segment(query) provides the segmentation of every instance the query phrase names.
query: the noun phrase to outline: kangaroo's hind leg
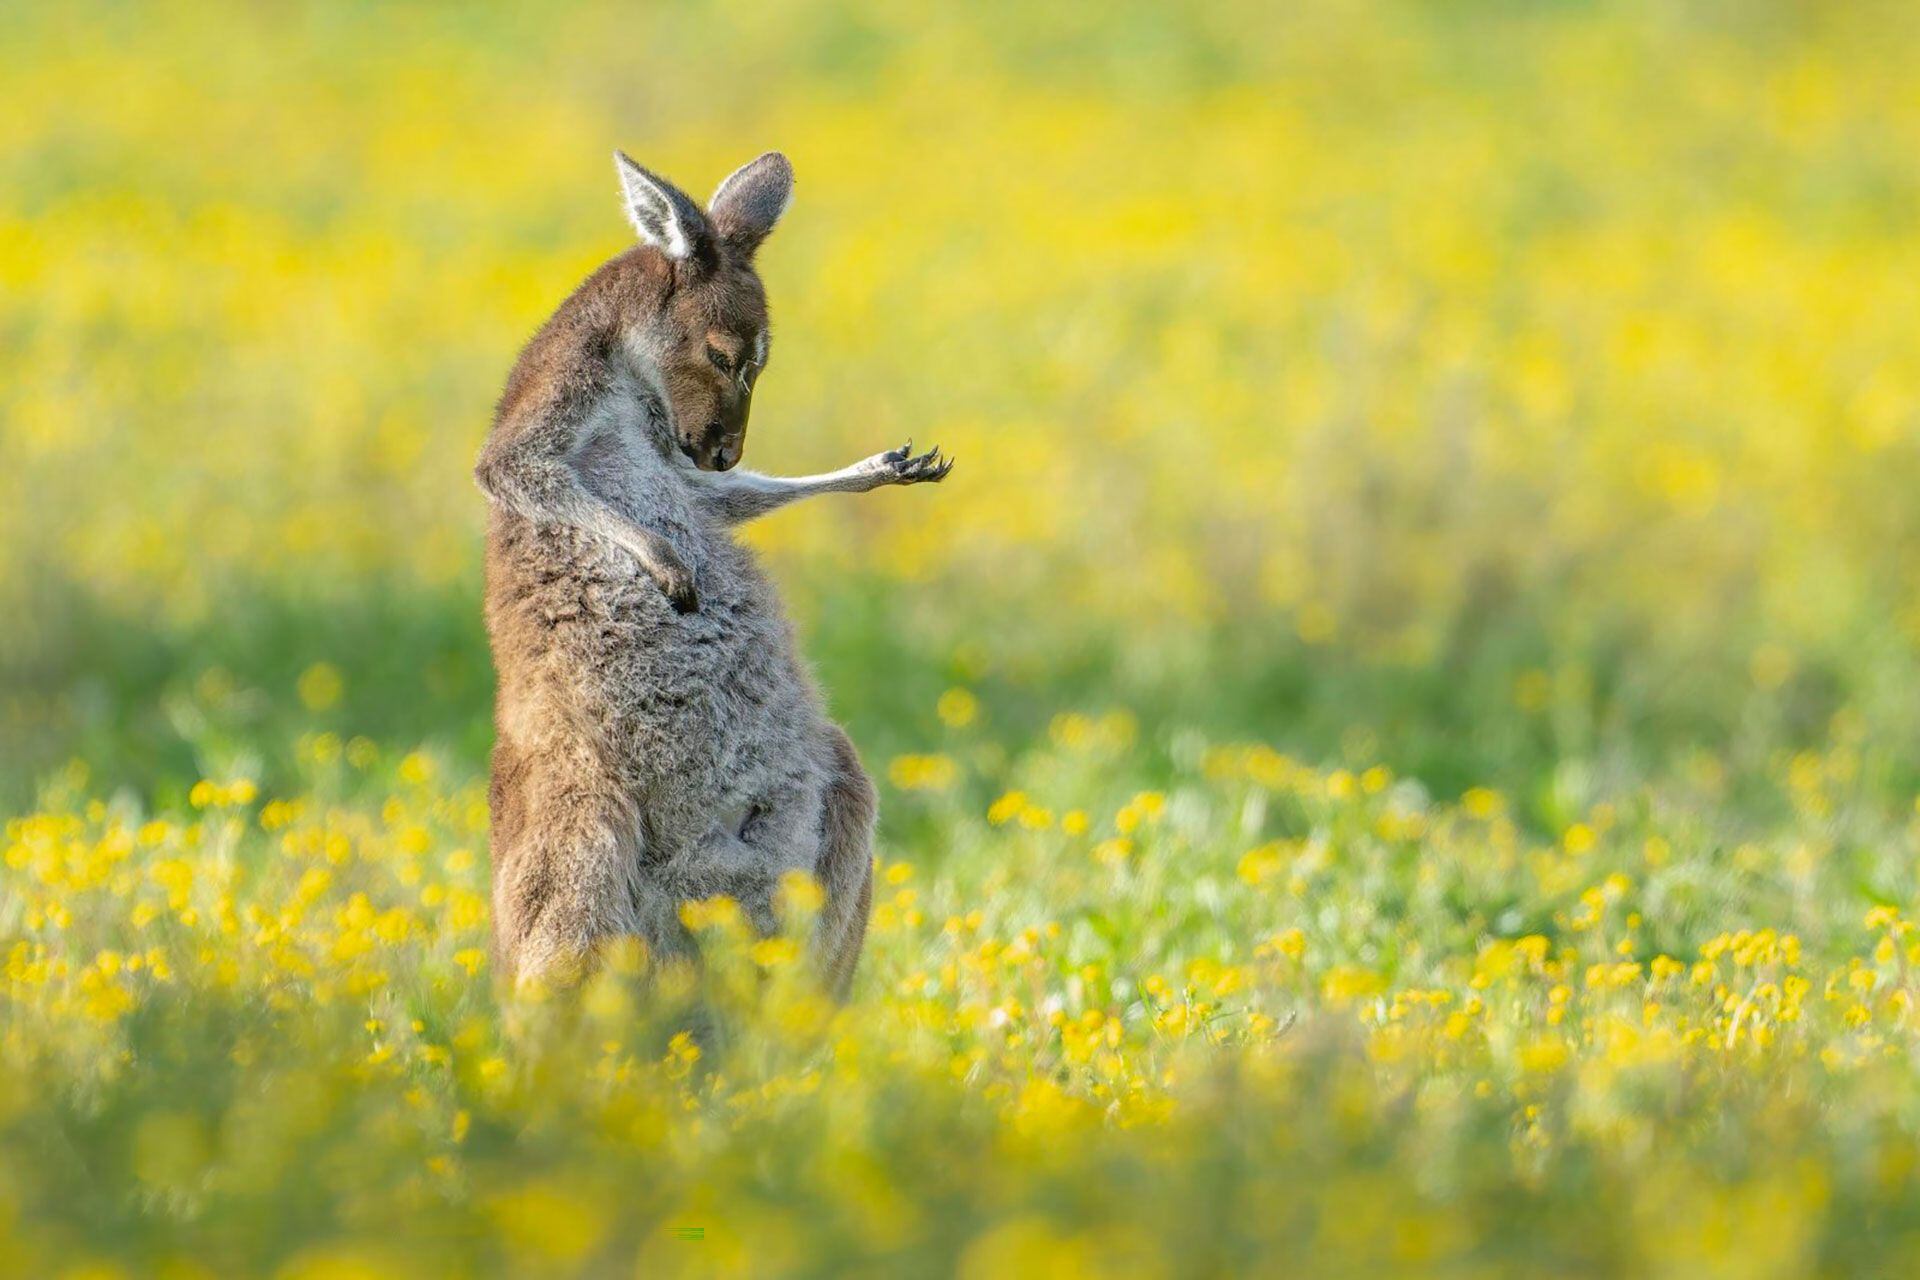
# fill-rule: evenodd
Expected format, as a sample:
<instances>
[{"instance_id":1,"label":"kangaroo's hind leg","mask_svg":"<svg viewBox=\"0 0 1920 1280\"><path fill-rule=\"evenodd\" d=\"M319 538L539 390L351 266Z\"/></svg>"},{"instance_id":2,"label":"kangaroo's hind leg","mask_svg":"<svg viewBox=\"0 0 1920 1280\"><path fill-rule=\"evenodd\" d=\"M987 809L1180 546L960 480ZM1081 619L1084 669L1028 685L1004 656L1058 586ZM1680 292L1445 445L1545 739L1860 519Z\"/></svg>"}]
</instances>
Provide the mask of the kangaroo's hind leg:
<instances>
[{"instance_id":1,"label":"kangaroo's hind leg","mask_svg":"<svg viewBox=\"0 0 1920 1280\"><path fill-rule=\"evenodd\" d=\"M822 842L816 873L824 889L824 906L816 925L815 948L824 983L835 999L844 999L850 988L864 942L872 900L872 841L878 798L849 738L838 726L829 726L830 775L822 809Z\"/></svg>"},{"instance_id":2,"label":"kangaroo's hind leg","mask_svg":"<svg viewBox=\"0 0 1920 1280\"><path fill-rule=\"evenodd\" d=\"M492 792L495 839L492 894L496 974L503 979L534 978L567 981L590 963L596 946L610 938L639 933L640 863L638 812L593 762L541 760L497 750Z\"/></svg>"}]
</instances>

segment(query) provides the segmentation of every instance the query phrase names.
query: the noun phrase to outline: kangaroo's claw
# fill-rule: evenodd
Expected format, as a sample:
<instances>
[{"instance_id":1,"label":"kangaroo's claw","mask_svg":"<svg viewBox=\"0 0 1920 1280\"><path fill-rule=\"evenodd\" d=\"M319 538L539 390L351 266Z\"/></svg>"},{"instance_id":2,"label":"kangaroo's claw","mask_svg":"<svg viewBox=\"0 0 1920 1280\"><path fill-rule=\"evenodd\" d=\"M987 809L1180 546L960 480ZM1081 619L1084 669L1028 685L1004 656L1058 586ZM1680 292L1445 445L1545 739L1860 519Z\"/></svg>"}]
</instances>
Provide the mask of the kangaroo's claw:
<instances>
[{"instance_id":1,"label":"kangaroo's claw","mask_svg":"<svg viewBox=\"0 0 1920 1280\"><path fill-rule=\"evenodd\" d=\"M698 594L694 576L685 566L677 563L659 567L654 573L655 580L677 613L687 614L698 610Z\"/></svg>"},{"instance_id":2,"label":"kangaroo's claw","mask_svg":"<svg viewBox=\"0 0 1920 1280\"><path fill-rule=\"evenodd\" d=\"M907 447L884 456L889 472L889 480L894 483L907 484L925 482L936 482L943 478L951 468L951 460L942 458L940 449L936 447L920 455L912 455L910 441Z\"/></svg>"}]
</instances>

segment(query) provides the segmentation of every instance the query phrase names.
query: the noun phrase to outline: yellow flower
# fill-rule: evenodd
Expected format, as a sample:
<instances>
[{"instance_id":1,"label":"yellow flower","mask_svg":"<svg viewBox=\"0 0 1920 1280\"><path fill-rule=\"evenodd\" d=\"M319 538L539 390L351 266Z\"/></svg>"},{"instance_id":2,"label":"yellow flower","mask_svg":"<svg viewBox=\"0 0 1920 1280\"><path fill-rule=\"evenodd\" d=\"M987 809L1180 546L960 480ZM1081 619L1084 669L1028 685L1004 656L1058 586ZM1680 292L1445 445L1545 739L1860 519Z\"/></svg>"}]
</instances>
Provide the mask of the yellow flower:
<instances>
[{"instance_id":1,"label":"yellow flower","mask_svg":"<svg viewBox=\"0 0 1920 1280\"><path fill-rule=\"evenodd\" d=\"M819 881L809 872L793 870L782 874L778 885L777 900L783 911L800 913L809 916L819 912L825 904L825 892Z\"/></svg>"},{"instance_id":2,"label":"yellow flower","mask_svg":"<svg viewBox=\"0 0 1920 1280\"><path fill-rule=\"evenodd\" d=\"M1564 1040L1550 1036L1539 1036L1528 1041L1517 1050L1516 1059L1523 1071L1534 1074L1544 1074L1559 1070L1571 1058L1571 1050Z\"/></svg>"},{"instance_id":3,"label":"yellow flower","mask_svg":"<svg viewBox=\"0 0 1920 1280\"><path fill-rule=\"evenodd\" d=\"M1250 850L1241 856L1236 867L1236 876L1250 886L1258 886L1281 870L1285 863L1285 852L1283 846L1277 842L1270 842Z\"/></svg>"},{"instance_id":4,"label":"yellow flower","mask_svg":"<svg viewBox=\"0 0 1920 1280\"><path fill-rule=\"evenodd\" d=\"M1474 787L1465 792L1461 799L1461 808L1473 818L1484 819L1490 818L1501 812L1504 807L1504 798L1497 791L1484 787Z\"/></svg>"},{"instance_id":5,"label":"yellow flower","mask_svg":"<svg viewBox=\"0 0 1920 1280\"><path fill-rule=\"evenodd\" d=\"M1276 953L1296 961L1303 957L1306 949L1306 939L1303 931L1297 928L1291 928L1273 937L1269 944Z\"/></svg>"},{"instance_id":6,"label":"yellow flower","mask_svg":"<svg viewBox=\"0 0 1920 1280\"><path fill-rule=\"evenodd\" d=\"M563 1185L552 1181L536 1180L493 1198L489 1207L503 1239L515 1252L566 1266L578 1265L595 1248L610 1225L611 1216L595 1188L584 1185Z\"/></svg>"},{"instance_id":7,"label":"yellow flower","mask_svg":"<svg viewBox=\"0 0 1920 1280\"><path fill-rule=\"evenodd\" d=\"M1005 793L990 806L987 812L988 821L996 826L1003 825L1021 814L1027 807L1029 802L1024 792L1016 790Z\"/></svg>"},{"instance_id":8,"label":"yellow flower","mask_svg":"<svg viewBox=\"0 0 1920 1280\"><path fill-rule=\"evenodd\" d=\"M1143 824L1157 819L1165 809L1165 796L1156 791L1138 792L1115 816L1115 827L1123 835L1131 835Z\"/></svg>"},{"instance_id":9,"label":"yellow flower","mask_svg":"<svg viewBox=\"0 0 1920 1280\"><path fill-rule=\"evenodd\" d=\"M1358 965L1342 964L1329 969L1321 980L1321 995L1331 1004L1337 1007L1377 996L1385 990L1385 980L1379 974Z\"/></svg>"},{"instance_id":10,"label":"yellow flower","mask_svg":"<svg viewBox=\"0 0 1920 1280\"><path fill-rule=\"evenodd\" d=\"M955 687L947 690L940 696L936 708L939 719L949 728L963 728L974 723L978 715L979 705L977 697L965 688Z\"/></svg>"},{"instance_id":11,"label":"yellow flower","mask_svg":"<svg viewBox=\"0 0 1920 1280\"><path fill-rule=\"evenodd\" d=\"M297 683L297 693L303 705L311 712L321 712L333 708L340 700L344 691L344 681L338 669L330 663L318 662L308 667L301 675Z\"/></svg>"},{"instance_id":12,"label":"yellow flower","mask_svg":"<svg viewBox=\"0 0 1920 1280\"><path fill-rule=\"evenodd\" d=\"M908 791L943 791L951 788L959 778L958 766L950 757L938 754L896 756L891 762L888 771L889 782L897 789Z\"/></svg>"},{"instance_id":13,"label":"yellow flower","mask_svg":"<svg viewBox=\"0 0 1920 1280\"><path fill-rule=\"evenodd\" d=\"M729 897L720 896L703 900L686 902L679 907L679 916L687 928L696 932L711 930L726 932L739 932L745 928L745 917L737 901Z\"/></svg>"}]
</instances>

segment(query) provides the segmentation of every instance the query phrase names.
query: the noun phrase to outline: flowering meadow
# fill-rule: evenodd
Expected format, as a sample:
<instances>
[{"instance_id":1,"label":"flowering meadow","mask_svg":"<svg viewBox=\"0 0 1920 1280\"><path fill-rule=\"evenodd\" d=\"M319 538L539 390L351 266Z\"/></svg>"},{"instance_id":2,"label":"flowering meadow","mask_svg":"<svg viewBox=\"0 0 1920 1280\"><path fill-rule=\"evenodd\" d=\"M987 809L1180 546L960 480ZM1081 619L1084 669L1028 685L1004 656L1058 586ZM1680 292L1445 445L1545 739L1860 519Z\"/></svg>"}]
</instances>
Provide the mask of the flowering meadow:
<instances>
[{"instance_id":1,"label":"flowering meadow","mask_svg":"<svg viewBox=\"0 0 1920 1280\"><path fill-rule=\"evenodd\" d=\"M84 3L10 10L0 44L0 1227L0 1277L829 1276L1830 1276L1904 1274L1920 1257L1920 104L1920 31L1900 4L1650 3L1023 4L281 5ZM576 991L498 991L487 958L489 664L478 612L482 504L469 470L515 350L584 273L628 243L608 154L616 144L698 193L763 149L793 158L799 194L761 259L777 326L746 465L788 475L832 468L912 437L960 458L944 486L811 502L750 530L883 797L871 933L851 1000L822 1000L802 946L819 891L787 884L782 934L754 937L724 900L684 908L704 952L697 974L618 946Z\"/></svg>"}]
</instances>

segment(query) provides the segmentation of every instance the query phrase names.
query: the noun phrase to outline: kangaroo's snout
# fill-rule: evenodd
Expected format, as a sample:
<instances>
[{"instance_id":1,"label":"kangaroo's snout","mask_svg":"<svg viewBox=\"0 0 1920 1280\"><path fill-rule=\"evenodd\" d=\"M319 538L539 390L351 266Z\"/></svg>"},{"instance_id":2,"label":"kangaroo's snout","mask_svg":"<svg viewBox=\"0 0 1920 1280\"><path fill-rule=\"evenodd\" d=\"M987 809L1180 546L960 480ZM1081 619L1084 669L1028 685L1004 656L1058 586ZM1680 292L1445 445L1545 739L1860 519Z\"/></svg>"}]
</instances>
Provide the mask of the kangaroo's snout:
<instances>
[{"instance_id":1,"label":"kangaroo's snout","mask_svg":"<svg viewBox=\"0 0 1920 1280\"><path fill-rule=\"evenodd\" d=\"M726 471L737 465L744 454L745 416L744 412L737 414L729 413L708 423L697 441L682 443L681 450L700 470L715 471Z\"/></svg>"},{"instance_id":2,"label":"kangaroo's snout","mask_svg":"<svg viewBox=\"0 0 1920 1280\"><path fill-rule=\"evenodd\" d=\"M725 408L717 434L718 444L714 451L715 469L723 471L731 468L739 462L744 452L744 443L751 407L751 387L740 386Z\"/></svg>"}]
</instances>

